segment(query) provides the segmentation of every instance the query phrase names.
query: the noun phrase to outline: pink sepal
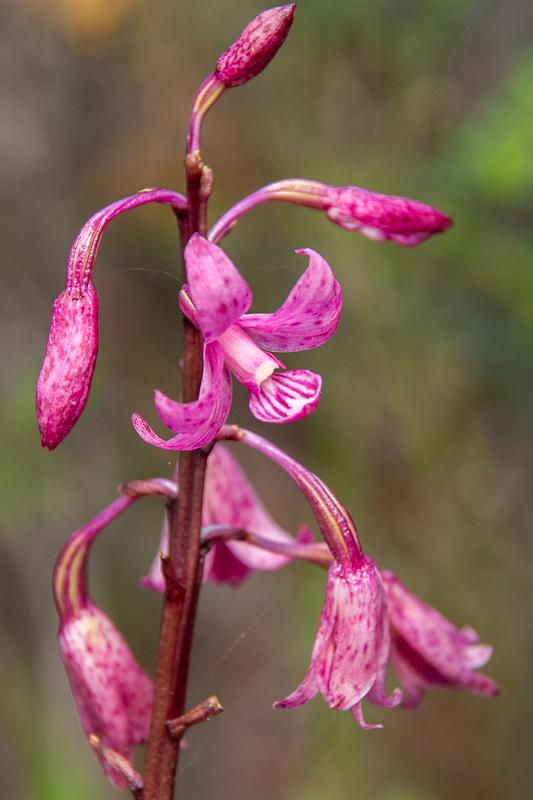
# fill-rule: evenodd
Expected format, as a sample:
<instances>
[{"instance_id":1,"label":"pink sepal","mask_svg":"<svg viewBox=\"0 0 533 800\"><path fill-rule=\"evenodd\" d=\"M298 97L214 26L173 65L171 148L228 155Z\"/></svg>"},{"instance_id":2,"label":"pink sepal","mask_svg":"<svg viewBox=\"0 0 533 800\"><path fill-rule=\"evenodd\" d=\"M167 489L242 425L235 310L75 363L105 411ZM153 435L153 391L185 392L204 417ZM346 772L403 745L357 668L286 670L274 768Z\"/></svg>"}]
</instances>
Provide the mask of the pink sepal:
<instances>
[{"instance_id":1,"label":"pink sepal","mask_svg":"<svg viewBox=\"0 0 533 800\"><path fill-rule=\"evenodd\" d=\"M209 342L215 339L248 310L252 302L252 294L248 285L232 262L222 249L196 233L190 239L185 249L184 256L186 267L189 294L194 305L197 324L201 331L205 341Z\"/></svg>"},{"instance_id":2,"label":"pink sepal","mask_svg":"<svg viewBox=\"0 0 533 800\"><path fill-rule=\"evenodd\" d=\"M319 346L329 339L334 333L338 325L342 306L342 291L330 267L324 258L312 249L304 248L295 251L299 254L307 255L309 259L309 266L293 288L285 301L278 310L270 314L245 314L238 323L258 345L265 349L280 352L308 350Z\"/></svg>"},{"instance_id":3,"label":"pink sepal","mask_svg":"<svg viewBox=\"0 0 533 800\"><path fill-rule=\"evenodd\" d=\"M132 424L139 436L148 443L164 449L175 450L191 450L200 448L212 440L226 420L230 410L232 393L231 378L224 365L224 355L218 343L212 342L204 346L204 370L198 400L187 403L178 403L157 390L155 394L155 403L157 412L165 425L177 435L168 440L163 440L156 434L143 417L138 414L132 415Z\"/></svg>"},{"instance_id":4,"label":"pink sepal","mask_svg":"<svg viewBox=\"0 0 533 800\"><path fill-rule=\"evenodd\" d=\"M487 645L479 644L478 634L471 628L458 629L441 614L412 593L389 571L383 570L381 574L387 596L392 637L391 657L405 693L404 705L413 707L417 705L426 689L436 686L449 686L491 696L499 693L498 687L491 678L475 670L484 666L491 656L492 648Z\"/></svg>"}]
</instances>

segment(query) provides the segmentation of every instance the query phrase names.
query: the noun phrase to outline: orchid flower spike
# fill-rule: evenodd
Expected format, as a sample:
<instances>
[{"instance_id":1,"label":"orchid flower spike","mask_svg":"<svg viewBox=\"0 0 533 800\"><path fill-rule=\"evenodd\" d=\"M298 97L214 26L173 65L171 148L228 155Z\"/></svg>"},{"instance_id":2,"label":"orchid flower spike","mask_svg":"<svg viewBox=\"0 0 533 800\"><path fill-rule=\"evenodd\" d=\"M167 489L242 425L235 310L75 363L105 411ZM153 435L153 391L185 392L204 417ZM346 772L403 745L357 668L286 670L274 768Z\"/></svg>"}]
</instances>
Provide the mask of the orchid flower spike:
<instances>
[{"instance_id":1,"label":"orchid flower spike","mask_svg":"<svg viewBox=\"0 0 533 800\"><path fill-rule=\"evenodd\" d=\"M307 370L283 370L283 364L270 351L282 352L307 350L319 346L332 336L338 325L342 303L341 290L327 262L312 249L296 250L309 257L309 265L281 307L272 314L246 314L252 302L251 290L231 261L221 249L195 233L184 250L188 285L180 294L181 309L201 331L204 339L204 369L198 400L180 404L156 390L155 407L162 421L175 435L169 440L162 440L139 414L134 414L132 420L135 430L148 443L165 449L186 450L199 448L214 438L226 420L231 406L231 381L228 369L248 389L250 411L259 420L272 423L284 423L305 417L315 409L320 398L321 377Z\"/></svg>"},{"instance_id":2,"label":"orchid flower spike","mask_svg":"<svg viewBox=\"0 0 533 800\"><path fill-rule=\"evenodd\" d=\"M490 677L475 671L487 663L492 653L492 647L480 644L478 635L470 626L459 630L441 614L407 589L392 572L383 570L381 574L387 597L392 637L391 658L404 692L403 706L412 708L416 707L427 689L440 686L462 689L493 697L499 693L498 687Z\"/></svg>"},{"instance_id":3,"label":"orchid flower spike","mask_svg":"<svg viewBox=\"0 0 533 800\"><path fill-rule=\"evenodd\" d=\"M326 213L330 220L349 231L357 231L376 241L389 240L404 246L418 245L433 234L446 231L452 224L450 217L420 201L398 196L381 194L352 186L337 187L306 179L286 179L268 185L256 191L234 205L213 225L208 234L209 240L218 243L247 211L266 202L274 200L293 203L320 210Z\"/></svg>"},{"instance_id":4,"label":"orchid flower spike","mask_svg":"<svg viewBox=\"0 0 533 800\"><path fill-rule=\"evenodd\" d=\"M389 708L399 704L403 694L398 688L388 697L384 686L389 656L390 636L387 602L380 574L373 561L364 554L361 548L354 523L349 513L321 480L281 450L257 435L241 429L235 439L252 447L267 456L284 469L294 480L308 501L324 538L331 550L335 559L329 569L323 608L307 674L298 688L286 698L274 704L276 708L296 707L306 703L320 691L331 709L350 710L358 724L365 729L380 727L365 722L361 706L363 698L376 705Z\"/></svg>"},{"instance_id":5,"label":"orchid flower spike","mask_svg":"<svg viewBox=\"0 0 533 800\"><path fill-rule=\"evenodd\" d=\"M91 544L100 531L137 499L133 496L124 496L117 499L89 523L72 534L57 559L53 580L54 596L59 616L59 649L84 732L111 783L119 789L128 789L127 770L118 769L121 757L130 763L134 746L147 740L151 716L153 693L152 681L139 666L124 639L108 616L90 600L87 590L87 564Z\"/></svg>"},{"instance_id":6,"label":"orchid flower spike","mask_svg":"<svg viewBox=\"0 0 533 800\"><path fill-rule=\"evenodd\" d=\"M66 275L66 288L55 301L47 346L37 385L36 402L37 417L42 446L52 450L66 437L81 415L87 402L95 366L98 349L98 296L92 281L92 272L104 230L115 217L129 210L151 202L163 203L171 206L177 214L186 208L186 200L181 194L164 189L147 189L116 202L96 213L81 229L73 244L68 261Z\"/></svg>"},{"instance_id":7,"label":"orchid flower spike","mask_svg":"<svg viewBox=\"0 0 533 800\"><path fill-rule=\"evenodd\" d=\"M209 456L205 481L202 525L203 531L208 531L216 526L245 530L257 534L269 543L287 545L298 543L305 532L305 525L296 539L283 529L273 520L233 456L223 445L217 443ZM254 571L279 569L289 562L291 556L265 550L243 541L221 541L214 542L205 558L203 576L205 580L215 583L227 583L236 587ZM160 553L168 553L168 528L165 522L159 549L148 574L140 580L145 587L163 592L165 587L161 566Z\"/></svg>"},{"instance_id":8,"label":"orchid flower spike","mask_svg":"<svg viewBox=\"0 0 533 800\"><path fill-rule=\"evenodd\" d=\"M228 49L218 57L215 69L202 83L195 97L191 117L188 144L188 153L200 150L200 139L202 122L207 112L226 89L242 85L255 77L265 69L285 41L292 24L296 5L290 4L265 10L252 20Z\"/></svg>"}]
</instances>

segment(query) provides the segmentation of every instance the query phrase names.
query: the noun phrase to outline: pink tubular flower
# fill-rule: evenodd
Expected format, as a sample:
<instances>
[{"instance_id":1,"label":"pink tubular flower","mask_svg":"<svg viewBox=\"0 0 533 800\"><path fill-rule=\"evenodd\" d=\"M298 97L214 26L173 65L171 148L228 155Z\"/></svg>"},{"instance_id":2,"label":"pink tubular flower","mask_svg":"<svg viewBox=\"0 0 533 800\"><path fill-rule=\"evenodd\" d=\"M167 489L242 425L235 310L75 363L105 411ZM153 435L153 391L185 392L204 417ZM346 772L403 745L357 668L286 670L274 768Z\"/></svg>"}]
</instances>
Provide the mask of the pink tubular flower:
<instances>
[{"instance_id":1,"label":"pink tubular flower","mask_svg":"<svg viewBox=\"0 0 533 800\"><path fill-rule=\"evenodd\" d=\"M359 542L355 525L349 513L324 483L316 476L271 443L253 433L239 429L234 438L256 449L277 463L291 476L307 499L325 540L332 552L334 560L329 569L325 598L308 672L300 686L289 696L274 705L278 708L301 706L320 692L330 707L339 710L350 710L358 724L365 729L379 727L365 723L361 707L362 698L382 707L394 707L401 701L402 693L397 689L388 697L385 690L385 679L389 656L390 636L386 597L379 572L373 562L364 555Z\"/></svg>"},{"instance_id":2,"label":"pink tubular flower","mask_svg":"<svg viewBox=\"0 0 533 800\"><path fill-rule=\"evenodd\" d=\"M66 288L55 301L47 347L37 384L36 401L37 417L42 446L52 450L66 437L81 415L87 402L95 366L98 349L98 296L92 281L92 272L104 230L115 217L129 210L151 202L163 203L171 206L177 214L186 208L186 198L175 192L163 189L146 189L116 202L96 213L81 229L73 244L68 261L66 275Z\"/></svg>"},{"instance_id":3,"label":"pink tubular flower","mask_svg":"<svg viewBox=\"0 0 533 800\"><path fill-rule=\"evenodd\" d=\"M59 615L59 649L83 729L111 783L120 789L128 788L128 780L116 765L121 761L106 759L106 751L112 751L130 762L133 747L146 741L150 724L153 693L152 681L139 666L124 639L108 616L91 602L87 594L87 560L92 541L105 526L135 501L136 497L121 497L105 509L92 521L72 535L63 548L56 563L53 582L54 596ZM95 736L101 747L94 748Z\"/></svg>"},{"instance_id":4,"label":"pink tubular flower","mask_svg":"<svg viewBox=\"0 0 533 800\"><path fill-rule=\"evenodd\" d=\"M205 484L202 526L205 531L216 525L245 530L259 535L270 542L286 544L293 544L296 540L272 519L233 456L223 445L217 444L209 456ZM211 546L204 563L204 579L216 583L227 583L237 586L253 571L280 569L290 560L289 556L268 551L242 541L219 541ZM147 576L142 579L143 586L161 592L165 589L158 553ZM168 552L168 530L165 524L160 545L160 552Z\"/></svg>"},{"instance_id":5,"label":"pink tubular flower","mask_svg":"<svg viewBox=\"0 0 533 800\"><path fill-rule=\"evenodd\" d=\"M480 644L478 634L470 627L458 629L437 611L405 588L392 572L383 570L381 574L387 596L392 637L391 658L404 692L403 706L416 708L426 689L438 686L447 686L491 696L499 693L498 687L492 679L476 671L487 663L492 653L492 647Z\"/></svg>"},{"instance_id":6,"label":"pink tubular flower","mask_svg":"<svg viewBox=\"0 0 533 800\"><path fill-rule=\"evenodd\" d=\"M330 708L337 710L350 710L358 724L365 729L381 728L383 725L372 725L365 722L360 705L363 698L376 705L390 707L397 706L401 699L401 690L396 690L387 698L385 688L385 678L389 655L390 637L385 596L378 570L370 559L363 557L357 566L347 571L335 561L329 570L325 598L308 672L301 684L291 695L273 705L277 708L297 707L306 703L320 691Z\"/></svg>"},{"instance_id":7,"label":"pink tubular flower","mask_svg":"<svg viewBox=\"0 0 533 800\"><path fill-rule=\"evenodd\" d=\"M259 205L272 200L292 203L320 210L326 213L330 220L349 231L357 231L376 241L390 240L400 245L411 246L419 244L432 235L446 231L452 224L450 217L420 201L392 195L386 195L352 186L337 187L306 179L286 179L268 185L254 192L230 208L211 228L208 235L209 240L218 243L240 218L246 212Z\"/></svg>"},{"instance_id":8,"label":"pink tubular flower","mask_svg":"<svg viewBox=\"0 0 533 800\"><path fill-rule=\"evenodd\" d=\"M138 413L132 416L132 422L138 434L148 443L166 449L187 450L199 448L213 439L228 416L231 403L231 384L228 368L249 391L249 407L254 417L265 422L282 423L305 417L315 409L320 397L321 377L307 370L280 370L284 365L268 351L301 351L319 346L333 335L338 324L342 303L341 290L327 262L310 248L296 251L309 256L309 266L280 308L272 314L246 314L252 302L251 290L231 261L220 248L195 233L184 250L188 284L179 297L182 310L201 331L204 338L204 372L198 400L186 404L175 402L157 390L155 397L156 409L164 424L177 435L166 441L161 439Z\"/></svg>"}]
</instances>

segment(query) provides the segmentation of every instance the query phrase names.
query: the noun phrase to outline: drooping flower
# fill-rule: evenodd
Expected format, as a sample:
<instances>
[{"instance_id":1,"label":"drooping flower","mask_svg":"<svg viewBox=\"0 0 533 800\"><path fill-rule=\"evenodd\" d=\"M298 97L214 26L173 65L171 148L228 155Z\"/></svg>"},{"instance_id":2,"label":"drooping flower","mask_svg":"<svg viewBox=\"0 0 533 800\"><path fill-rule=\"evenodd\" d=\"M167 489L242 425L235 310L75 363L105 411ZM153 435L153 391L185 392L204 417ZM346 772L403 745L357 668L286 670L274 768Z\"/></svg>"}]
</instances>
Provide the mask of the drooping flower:
<instances>
[{"instance_id":1,"label":"drooping flower","mask_svg":"<svg viewBox=\"0 0 533 800\"><path fill-rule=\"evenodd\" d=\"M252 302L251 290L233 264L220 248L195 233L184 250L188 284L179 297L183 311L201 331L204 338L204 372L198 400L188 403L178 403L156 390L155 405L162 422L177 435L166 441L160 438L139 414L133 415L132 422L138 434L150 444L167 449L188 450L200 447L213 439L226 419L231 405L231 386L228 368L249 391L249 407L255 417L265 422L282 423L305 417L313 411L320 399L321 377L307 370L284 370L283 365L270 351L282 352L306 350L319 346L332 336L338 324L342 303L341 290L327 262L315 251L308 249L296 251L309 256L309 266L280 308L272 314L246 314Z\"/></svg>"},{"instance_id":2,"label":"drooping flower","mask_svg":"<svg viewBox=\"0 0 533 800\"><path fill-rule=\"evenodd\" d=\"M452 224L450 217L436 209L420 201L398 196L381 194L354 186L331 186L315 181L304 179L286 179L268 185L254 192L233 206L213 225L208 234L209 240L218 243L242 215L258 205L274 200L293 203L324 211L330 220L349 231L357 231L376 241L389 240L404 246L413 246L419 244L434 234L446 231Z\"/></svg>"},{"instance_id":3,"label":"drooping flower","mask_svg":"<svg viewBox=\"0 0 533 800\"><path fill-rule=\"evenodd\" d=\"M492 647L479 643L478 633L469 627L458 629L441 614L407 589L392 572L384 570L381 573L387 597L392 638L391 658L404 692L403 704L408 707L416 707L427 689L440 686L462 689L489 696L498 695L498 687L491 678L476 671L487 663L492 653Z\"/></svg>"},{"instance_id":4,"label":"drooping flower","mask_svg":"<svg viewBox=\"0 0 533 800\"><path fill-rule=\"evenodd\" d=\"M318 477L271 443L251 432L237 429L236 434L227 436L249 445L273 460L291 476L307 499L324 538L330 549L334 559L329 569L323 608L307 674L298 688L289 696L275 704L276 708L295 707L304 704L320 692L330 707L339 710L350 710L358 724L365 729L379 727L365 722L361 706L362 699L383 707L394 707L401 701L402 693L398 688L387 697L385 689L385 678L389 658L390 636L387 602L382 582L376 566L362 551L353 519L333 493Z\"/></svg>"},{"instance_id":5,"label":"drooping flower","mask_svg":"<svg viewBox=\"0 0 533 800\"><path fill-rule=\"evenodd\" d=\"M126 496L116 500L89 523L72 534L62 550L56 563L53 582L54 596L59 616L59 649L84 732L111 783L120 789L128 788L128 779L117 767L120 759L106 759L106 751L113 751L130 762L134 746L147 740L151 716L153 693L152 681L138 664L124 639L108 616L90 600L87 591L87 562L91 543L101 530L135 501L136 497ZM101 746L94 748L95 737Z\"/></svg>"},{"instance_id":6,"label":"drooping flower","mask_svg":"<svg viewBox=\"0 0 533 800\"><path fill-rule=\"evenodd\" d=\"M186 208L186 198L175 192L163 189L146 189L110 205L93 215L78 233L71 250L66 271L66 288L55 301L47 346L37 384L36 399L36 411L42 446L52 450L66 437L81 415L88 399L98 351L98 296L92 281L92 272L104 230L115 217L129 210L148 203L155 202L170 205L177 214Z\"/></svg>"},{"instance_id":7,"label":"drooping flower","mask_svg":"<svg viewBox=\"0 0 533 800\"><path fill-rule=\"evenodd\" d=\"M329 570L324 603L312 652L309 670L299 687L286 698L274 704L276 708L297 707L306 703L320 691L330 708L337 710L350 710L358 724L365 729L383 727L366 723L361 708L363 698L376 705L387 707L397 706L401 699L401 691L395 690L388 698L385 689L385 679L389 656L390 638L386 601L378 570L370 559L362 558L359 564L347 571L335 561Z\"/></svg>"},{"instance_id":8,"label":"drooping flower","mask_svg":"<svg viewBox=\"0 0 533 800\"><path fill-rule=\"evenodd\" d=\"M202 526L204 530L218 526L245 530L257 534L270 542L290 545L301 540L296 539L283 529L273 520L233 456L223 445L217 443L209 456L205 482ZM227 583L237 586L253 571L274 570L283 567L291 558L287 555L270 552L243 541L216 541L211 547L204 561L204 579L216 583ZM142 585L160 592L165 591L158 552L147 576L142 579ZM168 529L165 522L160 544L159 552L168 553Z\"/></svg>"}]
</instances>

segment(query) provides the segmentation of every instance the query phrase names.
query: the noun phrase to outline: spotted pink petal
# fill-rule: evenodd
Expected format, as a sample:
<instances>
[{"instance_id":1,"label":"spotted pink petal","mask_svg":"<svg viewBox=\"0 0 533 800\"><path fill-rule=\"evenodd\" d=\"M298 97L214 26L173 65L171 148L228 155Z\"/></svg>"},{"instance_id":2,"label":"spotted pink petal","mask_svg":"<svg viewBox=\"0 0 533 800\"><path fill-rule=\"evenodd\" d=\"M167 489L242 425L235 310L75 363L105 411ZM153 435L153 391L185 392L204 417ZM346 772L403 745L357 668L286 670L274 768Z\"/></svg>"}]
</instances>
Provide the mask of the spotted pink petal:
<instances>
[{"instance_id":1,"label":"spotted pink petal","mask_svg":"<svg viewBox=\"0 0 533 800\"><path fill-rule=\"evenodd\" d=\"M252 302L252 294L248 285L232 262L221 248L196 233L190 239L185 249L184 256L190 296L194 305L197 323L206 342L212 341L222 334L230 325L238 320L249 308Z\"/></svg>"},{"instance_id":2,"label":"spotted pink petal","mask_svg":"<svg viewBox=\"0 0 533 800\"><path fill-rule=\"evenodd\" d=\"M42 446L52 450L66 437L81 415L87 402L95 366L98 349L98 297L93 284L89 282L86 286L66 289L55 300L47 348L37 383L36 404L37 416Z\"/></svg>"},{"instance_id":3,"label":"spotted pink petal","mask_svg":"<svg viewBox=\"0 0 533 800\"><path fill-rule=\"evenodd\" d=\"M148 443L163 449L176 450L192 450L203 446L212 440L226 420L230 410L232 393L231 378L224 366L224 356L222 350L215 341L204 346L204 368L198 400L187 403L180 403L169 398L161 392L156 391L155 398L156 409L164 424L177 435L168 440L163 440L154 432L143 417L138 414L132 415L132 424L141 438Z\"/></svg>"},{"instance_id":4,"label":"spotted pink petal","mask_svg":"<svg viewBox=\"0 0 533 800\"><path fill-rule=\"evenodd\" d=\"M309 256L309 265L279 309L272 314L248 314L239 319L239 324L258 345L265 349L278 352L298 351L312 349L322 344L332 336L338 326L342 305L342 291L330 267L323 257L312 249L299 249L296 253Z\"/></svg>"},{"instance_id":5,"label":"spotted pink petal","mask_svg":"<svg viewBox=\"0 0 533 800\"><path fill-rule=\"evenodd\" d=\"M476 632L472 628L458 629L435 609L407 590L391 572L383 570L382 576L387 596L393 641L392 658L402 684L406 689L406 704L414 707L420 699L424 690L433 686L446 685L487 695L498 694L498 688L491 678L475 671L486 663L492 652L490 646L479 644Z\"/></svg>"},{"instance_id":6,"label":"spotted pink petal","mask_svg":"<svg viewBox=\"0 0 533 800\"><path fill-rule=\"evenodd\" d=\"M304 418L313 412L319 402L322 384L322 380L320 376L307 370L289 370L281 372L276 372L262 382L258 392L249 393L249 407L252 414L261 421L272 423L284 423Z\"/></svg>"},{"instance_id":7,"label":"spotted pink petal","mask_svg":"<svg viewBox=\"0 0 533 800\"><path fill-rule=\"evenodd\" d=\"M277 524L270 515L235 459L224 446L217 444L209 456L204 495L204 524L222 524L244 529L270 540L289 544L294 542L294 538ZM245 542L230 541L224 544L228 551L250 570L274 570L283 566L290 560L287 556L267 551ZM215 544L213 550L219 548L221 544Z\"/></svg>"},{"instance_id":8,"label":"spotted pink petal","mask_svg":"<svg viewBox=\"0 0 533 800\"><path fill-rule=\"evenodd\" d=\"M80 611L61 623L59 638L60 653L77 707L83 729L88 738L93 734L99 737L104 746L116 751L129 760L134 746L147 741L152 711L153 689L152 681L139 666L125 641L112 622L100 609L90 603ZM119 789L128 789L125 779L121 773L114 769L102 758L101 763L110 781Z\"/></svg>"}]
</instances>

